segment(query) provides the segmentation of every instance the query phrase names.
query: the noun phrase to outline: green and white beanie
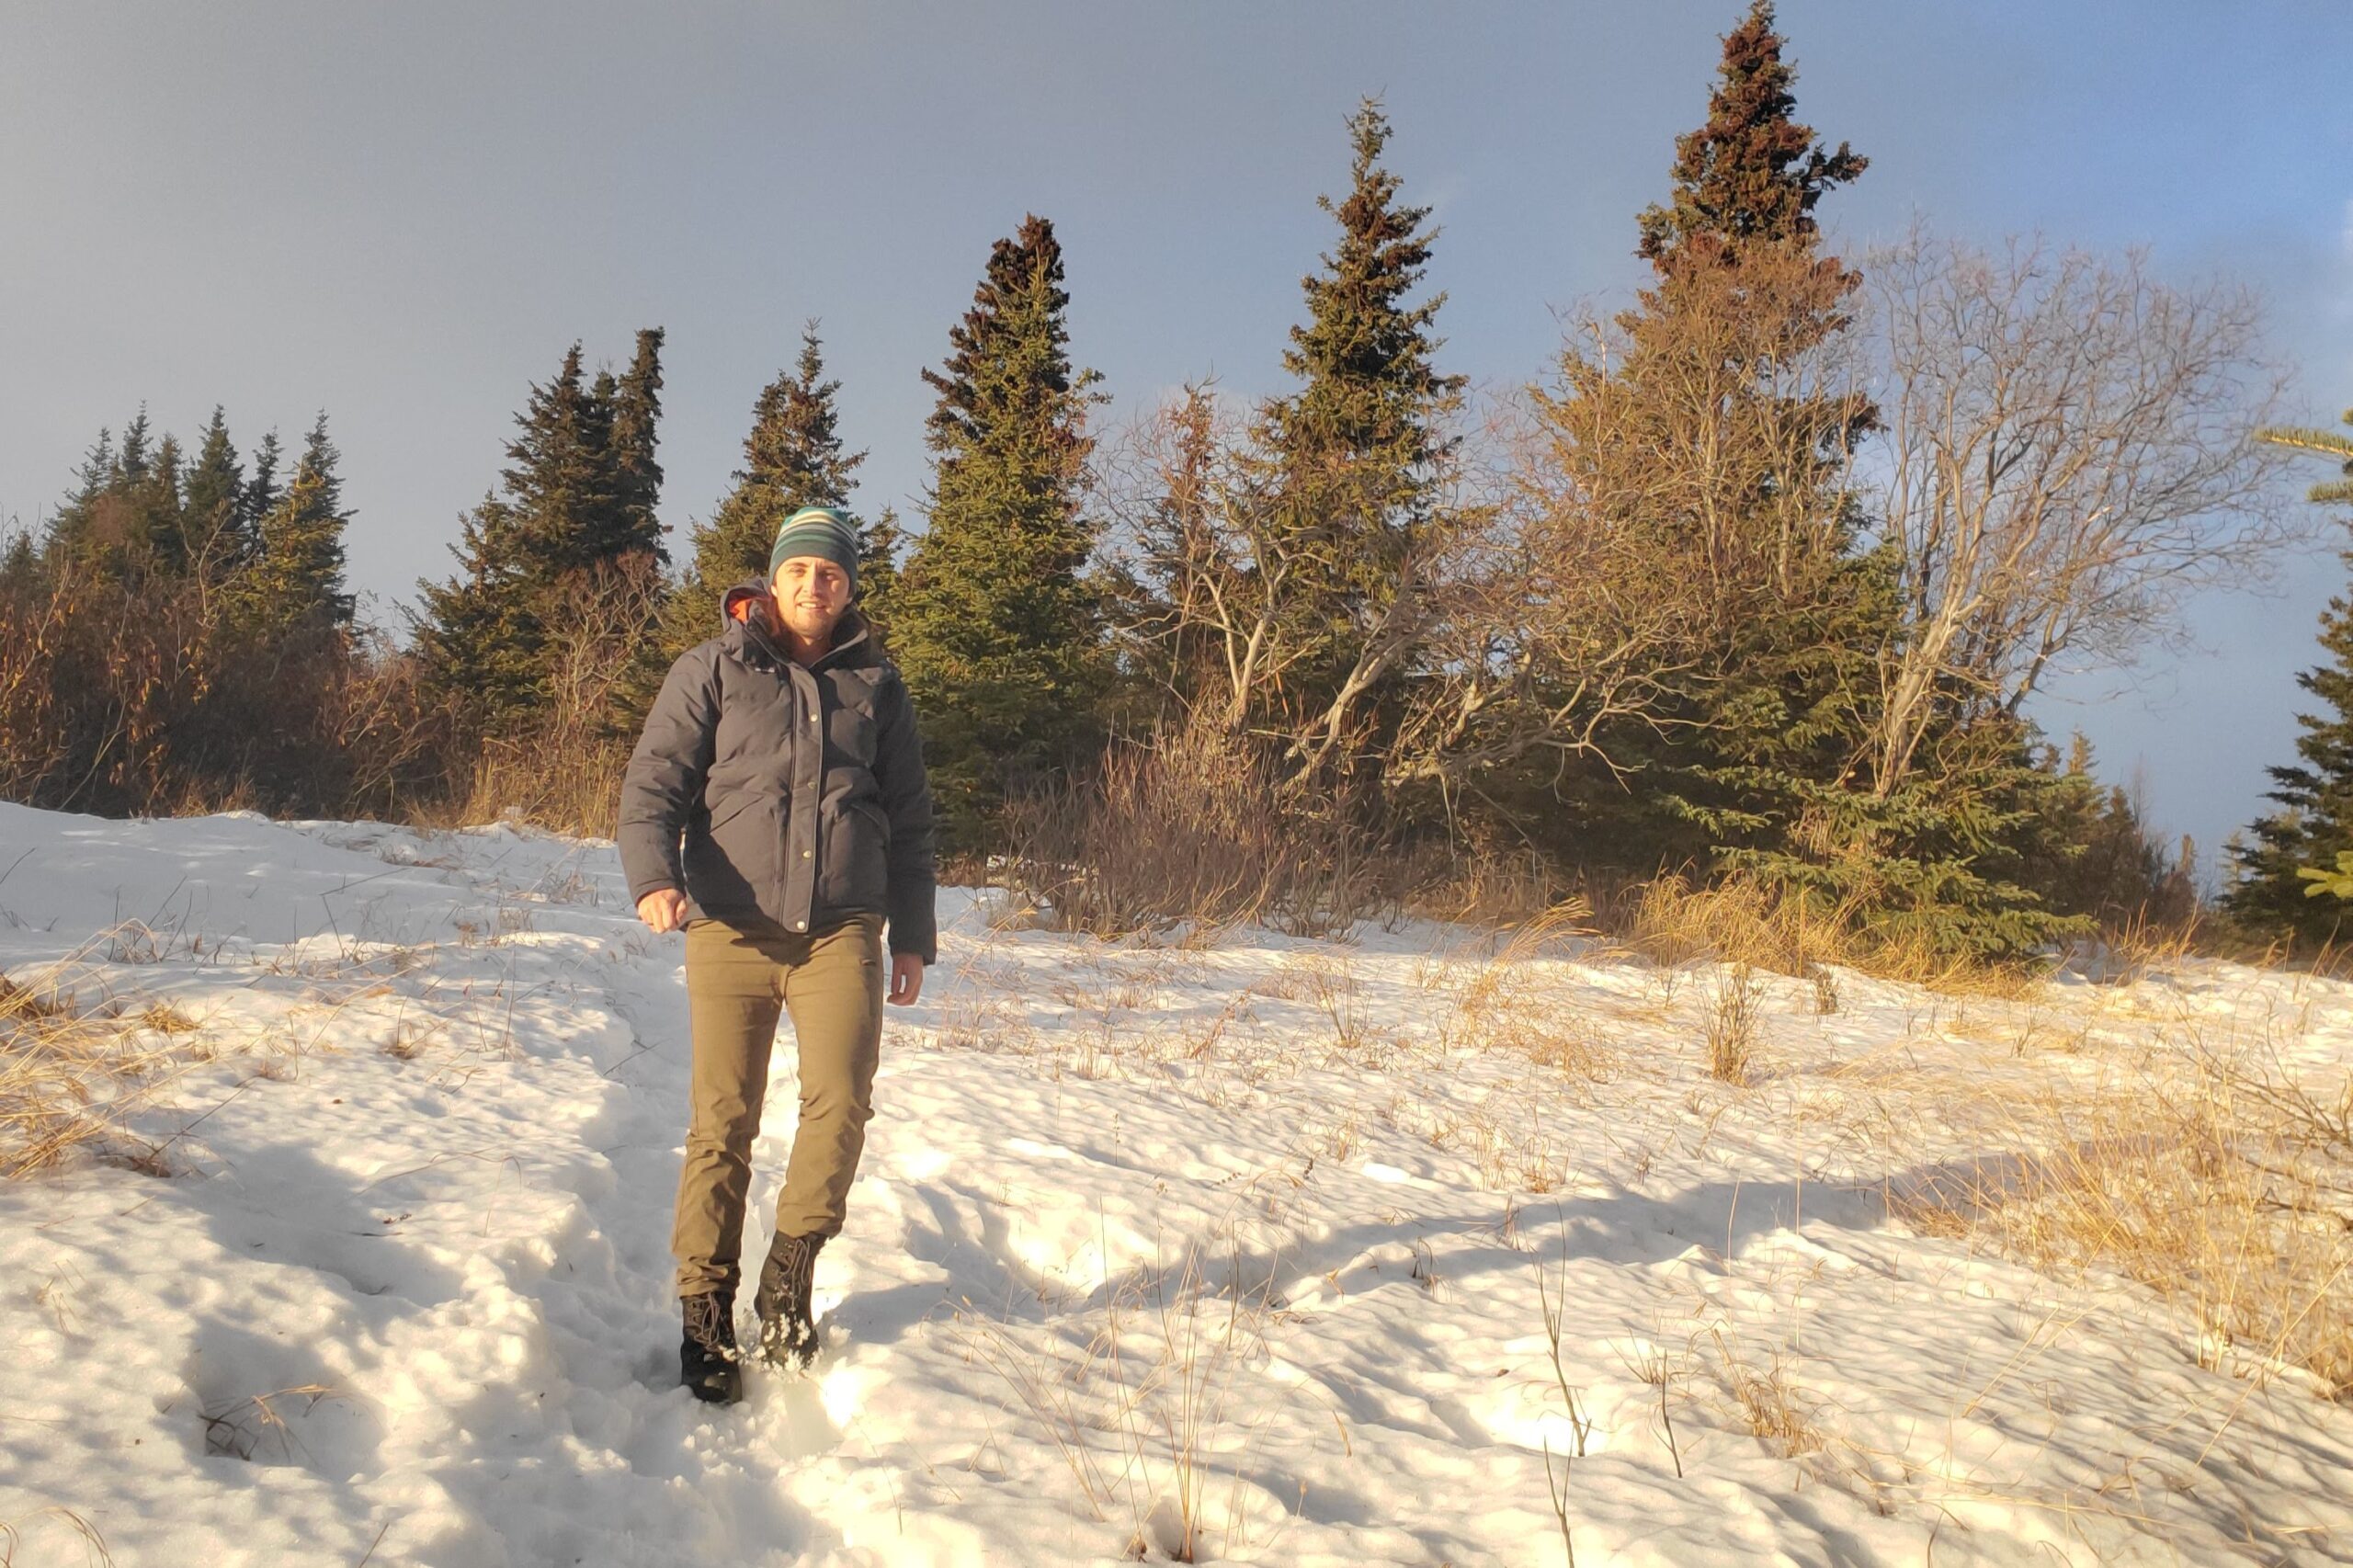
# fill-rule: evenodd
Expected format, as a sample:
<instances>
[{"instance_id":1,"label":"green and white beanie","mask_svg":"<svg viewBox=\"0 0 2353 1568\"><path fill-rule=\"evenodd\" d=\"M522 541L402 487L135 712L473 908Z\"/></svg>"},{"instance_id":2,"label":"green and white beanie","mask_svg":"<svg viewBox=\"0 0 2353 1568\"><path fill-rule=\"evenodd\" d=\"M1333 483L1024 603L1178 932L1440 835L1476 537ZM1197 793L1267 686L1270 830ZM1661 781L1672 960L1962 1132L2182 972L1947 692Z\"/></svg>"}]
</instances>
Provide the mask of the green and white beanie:
<instances>
[{"instance_id":1,"label":"green and white beanie","mask_svg":"<svg viewBox=\"0 0 2353 1568\"><path fill-rule=\"evenodd\" d=\"M786 560L797 556L823 558L841 567L848 576L853 593L857 586L858 549L858 528L842 511L830 506L804 506L791 514L781 526L771 549L767 572L771 582L779 566Z\"/></svg>"}]
</instances>

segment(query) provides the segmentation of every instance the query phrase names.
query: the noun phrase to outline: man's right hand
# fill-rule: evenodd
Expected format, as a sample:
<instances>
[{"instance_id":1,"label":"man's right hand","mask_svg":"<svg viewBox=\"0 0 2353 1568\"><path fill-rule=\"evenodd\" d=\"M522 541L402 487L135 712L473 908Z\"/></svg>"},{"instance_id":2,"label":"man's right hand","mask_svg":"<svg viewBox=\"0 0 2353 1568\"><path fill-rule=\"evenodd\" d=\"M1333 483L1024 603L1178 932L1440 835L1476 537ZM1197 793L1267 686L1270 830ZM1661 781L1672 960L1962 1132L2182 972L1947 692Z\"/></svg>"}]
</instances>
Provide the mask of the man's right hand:
<instances>
[{"instance_id":1,"label":"man's right hand","mask_svg":"<svg viewBox=\"0 0 2353 1568\"><path fill-rule=\"evenodd\" d=\"M656 934L665 934L680 927L687 916L688 900L678 890L665 888L650 892L639 900L636 906L638 917Z\"/></svg>"}]
</instances>

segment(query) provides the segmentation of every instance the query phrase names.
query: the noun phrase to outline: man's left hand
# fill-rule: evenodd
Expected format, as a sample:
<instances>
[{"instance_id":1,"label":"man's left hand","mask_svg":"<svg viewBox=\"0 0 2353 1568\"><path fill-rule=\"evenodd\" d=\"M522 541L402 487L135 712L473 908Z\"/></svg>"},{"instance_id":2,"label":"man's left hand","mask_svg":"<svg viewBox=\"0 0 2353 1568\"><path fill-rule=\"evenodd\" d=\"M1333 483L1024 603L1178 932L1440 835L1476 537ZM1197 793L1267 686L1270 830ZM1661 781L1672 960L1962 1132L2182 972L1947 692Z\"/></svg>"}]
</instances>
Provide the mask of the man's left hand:
<instances>
[{"instance_id":1,"label":"man's left hand","mask_svg":"<svg viewBox=\"0 0 2353 1568\"><path fill-rule=\"evenodd\" d=\"M892 1005L904 1006L915 1004L922 988L926 966L921 957L904 953L893 955L890 975L887 1001Z\"/></svg>"}]
</instances>

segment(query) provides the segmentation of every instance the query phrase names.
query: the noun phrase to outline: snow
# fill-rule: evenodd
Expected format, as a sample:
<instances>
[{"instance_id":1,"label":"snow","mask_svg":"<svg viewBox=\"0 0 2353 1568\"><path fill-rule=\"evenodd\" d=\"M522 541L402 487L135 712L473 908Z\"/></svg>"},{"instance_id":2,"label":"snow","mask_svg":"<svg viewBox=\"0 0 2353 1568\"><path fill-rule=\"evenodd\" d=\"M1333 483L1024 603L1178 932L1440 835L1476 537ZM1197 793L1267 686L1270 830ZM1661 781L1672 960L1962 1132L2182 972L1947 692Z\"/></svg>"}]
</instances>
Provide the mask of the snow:
<instances>
[{"instance_id":1,"label":"snow","mask_svg":"<svg viewBox=\"0 0 2353 1568\"><path fill-rule=\"evenodd\" d=\"M755 1374L745 1407L712 1411L677 1389L667 1234L687 1101L681 944L633 924L611 846L506 826L446 833L244 815L120 824L0 805L0 967L19 983L63 971L78 1005L171 1006L194 1028L138 1037L174 1064L112 1092L121 1131L0 1191L0 1561L228 1564L1108 1563L1188 1550L1197 1560L1302 1564L1564 1562L1556 1490L1579 1563L2353 1561L2353 1414L2288 1372L2215 1355L2183 1312L2112 1278L2060 1278L1889 1219L1882 1196L1975 1151L1941 1088L2028 1073L2089 1075L2171 1021L2264 1035L2316 1083L2353 1063L2353 991L2208 962L2118 986L2063 982L2019 1002L1949 998L1842 971L1826 1016L1811 984L1762 975L1758 1078L1737 1088L1706 1075L1701 1019L1730 976L1710 965L1661 969L1568 940L1503 953L1491 934L1419 924L1319 942L1248 930L1192 946L1108 944L1025 927L997 893L948 891L942 957L917 1007L892 1014L849 1226L817 1267L828 1351L806 1378ZM791 1053L778 1053L750 1250L791 1134Z\"/></svg>"}]
</instances>

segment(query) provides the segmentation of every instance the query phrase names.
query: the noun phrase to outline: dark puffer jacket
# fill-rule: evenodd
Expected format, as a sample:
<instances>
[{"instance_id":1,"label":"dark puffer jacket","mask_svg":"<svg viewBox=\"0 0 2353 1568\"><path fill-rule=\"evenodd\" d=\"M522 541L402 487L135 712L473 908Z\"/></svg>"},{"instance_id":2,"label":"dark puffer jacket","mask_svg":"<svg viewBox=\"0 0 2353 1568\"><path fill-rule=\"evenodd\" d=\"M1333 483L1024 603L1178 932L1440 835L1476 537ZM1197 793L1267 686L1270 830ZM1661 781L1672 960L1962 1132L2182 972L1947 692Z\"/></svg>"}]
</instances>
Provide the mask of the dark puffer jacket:
<instances>
[{"instance_id":1,"label":"dark puffer jacket","mask_svg":"<svg viewBox=\"0 0 2353 1568\"><path fill-rule=\"evenodd\" d=\"M688 650L670 669L626 770L617 842L632 902L664 887L684 891L693 916L765 915L790 931L818 930L860 913L887 916L891 951L936 961L935 848L932 811L913 705L904 684L855 609L844 619L829 654L804 669L761 626L758 585L728 590L724 634Z\"/></svg>"}]
</instances>

